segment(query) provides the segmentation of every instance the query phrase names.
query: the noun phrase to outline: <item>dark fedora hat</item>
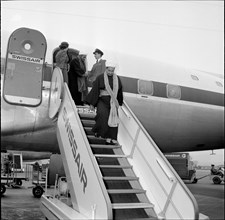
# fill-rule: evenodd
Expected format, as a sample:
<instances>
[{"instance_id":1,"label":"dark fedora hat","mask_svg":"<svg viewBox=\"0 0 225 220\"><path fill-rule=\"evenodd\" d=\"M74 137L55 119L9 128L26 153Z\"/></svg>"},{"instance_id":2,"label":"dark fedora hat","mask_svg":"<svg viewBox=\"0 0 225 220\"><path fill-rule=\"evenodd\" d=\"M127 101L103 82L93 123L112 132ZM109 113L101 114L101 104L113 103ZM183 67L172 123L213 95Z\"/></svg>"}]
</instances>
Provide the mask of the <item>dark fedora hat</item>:
<instances>
[{"instance_id":1,"label":"dark fedora hat","mask_svg":"<svg viewBox=\"0 0 225 220\"><path fill-rule=\"evenodd\" d=\"M69 47L69 46L68 42L62 42L59 47L62 49L64 49L68 47Z\"/></svg>"},{"instance_id":2,"label":"dark fedora hat","mask_svg":"<svg viewBox=\"0 0 225 220\"><path fill-rule=\"evenodd\" d=\"M102 57L104 53L99 49L94 49L96 50L92 53L95 54L96 53L101 54Z\"/></svg>"}]
</instances>

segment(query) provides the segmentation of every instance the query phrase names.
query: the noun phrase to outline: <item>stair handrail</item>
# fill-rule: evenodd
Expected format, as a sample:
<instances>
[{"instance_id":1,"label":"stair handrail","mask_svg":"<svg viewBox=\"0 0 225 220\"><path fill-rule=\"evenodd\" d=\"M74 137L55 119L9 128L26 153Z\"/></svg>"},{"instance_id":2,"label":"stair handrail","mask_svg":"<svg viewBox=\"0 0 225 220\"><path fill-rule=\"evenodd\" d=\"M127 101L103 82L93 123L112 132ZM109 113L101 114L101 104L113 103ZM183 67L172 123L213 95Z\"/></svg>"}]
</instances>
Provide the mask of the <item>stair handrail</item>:
<instances>
[{"instance_id":1,"label":"stair handrail","mask_svg":"<svg viewBox=\"0 0 225 220\"><path fill-rule=\"evenodd\" d=\"M111 219L112 217L112 206L108 193L107 193L105 185L103 181L102 175L100 172L99 167L94 156L92 151L88 140L79 116L78 113L78 111L75 112L78 114L74 115L77 117L79 126L80 128L81 133L83 137L84 142L85 140L86 147L88 151L91 161L95 170L96 175L98 180L99 180L99 184L102 190L102 192L105 198L108 208L109 214L108 219ZM95 219L96 215L95 217L96 210L97 208L95 203L92 207L92 219ZM74 106L77 110L75 103Z\"/></svg>"},{"instance_id":2,"label":"stair handrail","mask_svg":"<svg viewBox=\"0 0 225 220\"><path fill-rule=\"evenodd\" d=\"M80 201L78 197L83 192L77 192L78 188L73 187L76 191L74 199L78 204L84 197L87 201L87 203L91 201L88 200L94 200L100 203L96 204L92 204L90 207L86 205L84 200L81 202L83 207L80 207L82 210L89 209L88 214L90 218L94 219L99 217L103 211L99 205L101 203L101 205L103 201L107 210L104 210L104 213L107 213L107 219L112 219L112 206L105 186L96 160L93 154L78 113L77 108L71 96L70 92L66 83L64 83L63 100L60 108L60 112L58 117L57 130L57 136L59 144L61 150L63 143L62 137L59 135L63 135L60 130L63 125L62 120L63 122L62 115L65 107L69 107L66 109L71 111L68 117L74 117L69 119L72 119L76 121L71 122L71 127L76 126L76 133L73 132L74 138L79 136L78 140L74 140L81 146L77 146L80 150L80 157L88 168L88 170L86 166L86 172L90 174L90 170L92 170L91 175L93 174L92 179L89 179L90 182L88 186L91 187L91 185L95 184L96 191L92 192L92 198L87 199L86 194ZM68 185L71 184L70 186L75 185L72 181L80 181L78 180L73 180L71 175L69 165L70 167L69 161L74 163L74 159L68 158L65 159L65 152L62 151L61 153L64 167L68 181ZM79 205L72 202L75 209L79 209ZM76 178L79 180L78 175L76 175ZM71 199L73 199L72 192L71 195ZM71 152L72 155L75 152ZM89 193L88 187L87 190Z\"/></svg>"},{"instance_id":3,"label":"stair handrail","mask_svg":"<svg viewBox=\"0 0 225 220\"><path fill-rule=\"evenodd\" d=\"M137 140L141 130L151 144L158 155L159 156L155 159L161 169L165 174L166 178L171 182L171 188L169 192L167 193L165 188L158 177L157 178L157 173L152 169L149 163L146 158L146 155L143 155L145 163L148 163L148 168L149 168L158 184L162 189L167 196L167 198L164 205L160 207L161 211L158 212L158 217L165 218L166 220L166 211L167 211L170 204L174 205L172 200L175 190L178 186L180 186L187 196L192 204L194 212L194 216L193 219L199 219L199 211L197 203L195 199L183 182L178 175L174 169L171 165L167 160L154 141L146 130L129 107L125 101L124 102L119 111L119 115L124 114L128 121L134 120L138 127L136 131L136 135L130 136L130 139L134 141L130 150L125 149L125 153L127 154L131 164L134 157L134 152L136 151L137 147ZM178 211L180 210L176 210L179 219L183 219L182 214ZM123 120L120 120L120 123L123 124ZM122 147L124 151L124 147L122 143ZM140 181L141 183L141 179L139 175ZM119 130L120 128L121 124L120 126L119 124ZM128 136L130 135L129 133Z\"/></svg>"}]
</instances>

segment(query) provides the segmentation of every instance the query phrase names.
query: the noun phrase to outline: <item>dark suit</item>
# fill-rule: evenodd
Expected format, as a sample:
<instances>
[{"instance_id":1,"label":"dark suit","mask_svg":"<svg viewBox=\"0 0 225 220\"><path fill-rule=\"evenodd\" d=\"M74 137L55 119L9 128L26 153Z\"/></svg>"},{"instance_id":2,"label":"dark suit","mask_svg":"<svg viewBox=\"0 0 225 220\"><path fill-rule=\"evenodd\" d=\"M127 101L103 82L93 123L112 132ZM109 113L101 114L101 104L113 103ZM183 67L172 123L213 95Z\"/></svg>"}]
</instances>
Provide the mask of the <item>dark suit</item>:
<instances>
[{"instance_id":1,"label":"dark suit","mask_svg":"<svg viewBox=\"0 0 225 220\"><path fill-rule=\"evenodd\" d=\"M96 62L93 66L91 70L88 75L88 79L89 83L93 84L94 80L95 82L96 77L104 73L106 68L105 64L106 60L101 60L103 59L99 60L99 62Z\"/></svg>"},{"instance_id":2,"label":"dark suit","mask_svg":"<svg viewBox=\"0 0 225 220\"><path fill-rule=\"evenodd\" d=\"M106 88L105 87L104 74L101 74L101 75L97 77L90 92L89 93L86 98L86 103L95 107L97 107L97 114L95 118L95 122L96 122L92 129L92 132L104 138L108 138L112 139L117 140L118 127L111 127L108 125L108 121L111 107L110 102L111 98L110 95L99 96L101 90L105 90ZM118 78L118 87L117 100L120 106L123 104L123 90L121 81L119 77ZM109 84L111 89L113 89L113 76L107 76L108 78Z\"/></svg>"},{"instance_id":3,"label":"dark suit","mask_svg":"<svg viewBox=\"0 0 225 220\"><path fill-rule=\"evenodd\" d=\"M82 93L79 91L78 82L78 78L85 74L85 67L83 62L82 64L81 58L78 56L77 55L70 63L70 69L68 73L69 81L69 87L71 94L72 97L75 102L76 105L83 105L82 97Z\"/></svg>"}]
</instances>

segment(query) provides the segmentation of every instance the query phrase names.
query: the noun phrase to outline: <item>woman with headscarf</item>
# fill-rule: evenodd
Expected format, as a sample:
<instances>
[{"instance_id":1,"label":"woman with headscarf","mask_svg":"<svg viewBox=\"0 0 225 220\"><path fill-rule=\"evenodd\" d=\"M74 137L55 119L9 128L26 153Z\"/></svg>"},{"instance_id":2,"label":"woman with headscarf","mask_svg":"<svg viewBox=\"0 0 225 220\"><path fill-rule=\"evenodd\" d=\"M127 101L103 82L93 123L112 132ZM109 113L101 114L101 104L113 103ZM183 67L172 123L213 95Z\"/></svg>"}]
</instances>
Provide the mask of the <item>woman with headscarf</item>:
<instances>
[{"instance_id":1,"label":"woman with headscarf","mask_svg":"<svg viewBox=\"0 0 225 220\"><path fill-rule=\"evenodd\" d=\"M54 58L55 60L55 65L59 67L61 70L63 75L64 81L65 82L68 84L68 73L69 65L68 65L70 60L68 54L68 50L69 44L66 42L62 42L59 47L61 49L54 55L53 53L53 61L54 63ZM55 55L55 58L54 57Z\"/></svg>"},{"instance_id":2,"label":"woman with headscarf","mask_svg":"<svg viewBox=\"0 0 225 220\"><path fill-rule=\"evenodd\" d=\"M93 110L97 106L97 113L95 119L95 124L92 129L95 134L95 136L105 138L106 140L106 144L117 144L117 137L119 120L118 115L118 109L123 103L123 97L122 86L120 78L116 75L115 70L116 65L110 62L106 62L106 69L104 73L98 76L94 82L93 86L86 98L86 103L90 105L90 109Z\"/></svg>"}]
</instances>

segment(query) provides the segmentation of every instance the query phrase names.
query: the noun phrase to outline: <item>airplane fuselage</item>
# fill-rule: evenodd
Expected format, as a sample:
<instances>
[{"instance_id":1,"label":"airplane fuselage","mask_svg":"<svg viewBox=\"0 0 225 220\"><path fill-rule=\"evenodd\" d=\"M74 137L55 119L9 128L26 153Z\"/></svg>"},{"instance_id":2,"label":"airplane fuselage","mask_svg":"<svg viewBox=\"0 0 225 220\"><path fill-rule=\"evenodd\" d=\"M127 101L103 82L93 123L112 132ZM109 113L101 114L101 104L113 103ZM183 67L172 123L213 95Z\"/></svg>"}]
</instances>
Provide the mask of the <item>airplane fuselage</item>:
<instances>
[{"instance_id":1,"label":"airplane fuselage","mask_svg":"<svg viewBox=\"0 0 225 220\"><path fill-rule=\"evenodd\" d=\"M52 121L48 116L48 106L50 86L50 82L43 82L42 99L42 103L37 107L27 107L15 105L12 105L6 102L2 96L1 99L1 150L14 150L33 151L52 152L54 153L59 152L58 145L56 137L56 122Z\"/></svg>"},{"instance_id":2,"label":"airplane fuselage","mask_svg":"<svg viewBox=\"0 0 225 220\"><path fill-rule=\"evenodd\" d=\"M171 92L168 87L173 84L153 79L140 79L132 77L121 76L121 80L124 88L124 98L136 116L163 152L197 151L202 150L220 149L224 147L224 93L211 90L200 89L174 83L178 88L178 92L172 88ZM2 97L1 102L1 141L2 149L56 152L59 152L56 136L56 122L51 120L48 116L48 107L50 88L50 82L43 81L42 102L40 106L36 107L27 107L8 104ZM145 83L151 82L153 93L146 87L141 88L140 80Z\"/></svg>"}]
</instances>

